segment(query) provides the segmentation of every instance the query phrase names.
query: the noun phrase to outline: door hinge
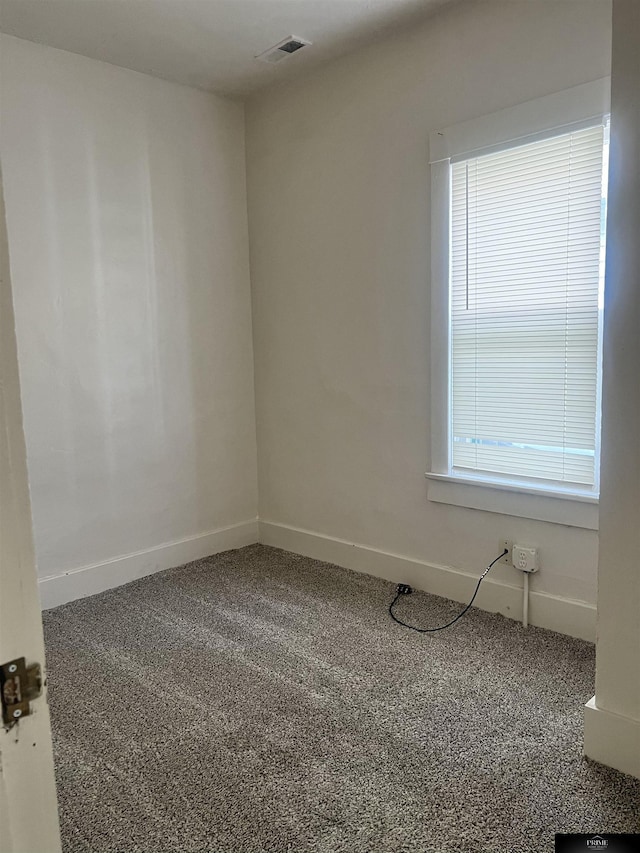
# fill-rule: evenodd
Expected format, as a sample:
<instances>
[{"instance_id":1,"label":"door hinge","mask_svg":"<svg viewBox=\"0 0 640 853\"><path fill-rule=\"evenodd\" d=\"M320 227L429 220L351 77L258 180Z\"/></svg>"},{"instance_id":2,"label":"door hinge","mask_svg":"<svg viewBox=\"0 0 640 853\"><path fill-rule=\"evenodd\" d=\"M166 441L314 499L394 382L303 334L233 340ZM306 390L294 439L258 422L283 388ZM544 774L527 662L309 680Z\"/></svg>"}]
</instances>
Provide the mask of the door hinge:
<instances>
[{"instance_id":1,"label":"door hinge","mask_svg":"<svg viewBox=\"0 0 640 853\"><path fill-rule=\"evenodd\" d=\"M2 716L5 726L12 727L23 717L31 713L30 702L42 694L42 675L40 663L27 665L24 657L7 662L0 666L0 696L2 708Z\"/></svg>"}]
</instances>

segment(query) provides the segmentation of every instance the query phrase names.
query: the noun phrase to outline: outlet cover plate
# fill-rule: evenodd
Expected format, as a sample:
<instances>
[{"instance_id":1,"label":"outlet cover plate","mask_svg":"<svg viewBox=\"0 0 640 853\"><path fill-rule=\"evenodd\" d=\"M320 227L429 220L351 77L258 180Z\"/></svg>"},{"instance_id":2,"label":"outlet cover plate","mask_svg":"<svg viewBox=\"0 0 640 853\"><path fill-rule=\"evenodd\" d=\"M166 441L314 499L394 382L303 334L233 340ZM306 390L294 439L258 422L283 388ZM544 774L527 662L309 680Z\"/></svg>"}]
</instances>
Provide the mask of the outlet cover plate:
<instances>
[{"instance_id":1,"label":"outlet cover plate","mask_svg":"<svg viewBox=\"0 0 640 853\"><path fill-rule=\"evenodd\" d=\"M500 550L508 549L508 553L503 556L497 563L511 566L513 565L512 558L513 542L510 540L500 540L499 545Z\"/></svg>"},{"instance_id":2,"label":"outlet cover plate","mask_svg":"<svg viewBox=\"0 0 640 853\"><path fill-rule=\"evenodd\" d=\"M539 567L538 560L538 549L534 547L524 546L515 544L512 553L513 567L523 572L532 573L537 572Z\"/></svg>"}]
</instances>

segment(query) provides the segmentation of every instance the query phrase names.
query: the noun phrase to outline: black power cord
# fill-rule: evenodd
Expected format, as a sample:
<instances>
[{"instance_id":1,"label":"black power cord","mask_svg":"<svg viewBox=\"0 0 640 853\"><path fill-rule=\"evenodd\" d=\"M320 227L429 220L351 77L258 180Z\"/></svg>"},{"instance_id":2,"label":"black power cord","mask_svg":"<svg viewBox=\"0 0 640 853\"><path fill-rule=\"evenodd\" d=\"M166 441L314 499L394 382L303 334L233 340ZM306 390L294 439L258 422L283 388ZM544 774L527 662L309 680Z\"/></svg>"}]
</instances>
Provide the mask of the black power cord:
<instances>
[{"instance_id":1,"label":"black power cord","mask_svg":"<svg viewBox=\"0 0 640 853\"><path fill-rule=\"evenodd\" d=\"M504 551L490 563L479 578L476 588L470 601L462 611L451 621L443 625L433 628L420 628L409 624L396 617L392 610L400 597L412 593L412 588L406 584L398 584L396 588L396 595L389 607L389 613L392 619L400 625L420 633L427 633L440 631L452 626L471 608L482 582L492 567L497 562L508 553L508 549L504 549Z\"/></svg>"}]
</instances>

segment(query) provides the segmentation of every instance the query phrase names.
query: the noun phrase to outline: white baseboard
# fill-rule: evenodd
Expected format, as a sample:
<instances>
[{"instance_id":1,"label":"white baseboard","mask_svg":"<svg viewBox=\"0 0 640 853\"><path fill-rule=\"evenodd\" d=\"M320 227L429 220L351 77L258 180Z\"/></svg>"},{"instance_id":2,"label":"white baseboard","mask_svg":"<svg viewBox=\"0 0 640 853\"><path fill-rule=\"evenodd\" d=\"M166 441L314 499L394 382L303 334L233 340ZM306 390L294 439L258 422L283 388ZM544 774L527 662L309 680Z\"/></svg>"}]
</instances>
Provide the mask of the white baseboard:
<instances>
[{"instance_id":1,"label":"white baseboard","mask_svg":"<svg viewBox=\"0 0 640 853\"><path fill-rule=\"evenodd\" d=\"M474 576L456 569L395 554L295 527L253 519L195 537L168 543L101 563L83 567L40 578L39 583L42 608L47 609L110 589L151 574L220 552L259 542L396 582L406 582L419 589L460 602L466 602L473 587ZM592 605L535 591L530 596L529 618L531 624L590 641L595 642L596 609ZM522 592L520 587L493 580L489 577L482 585L475 602L479 608L518 620L522 619Z\"/></svg>"},{"instance_id":2,"label":"white baseboard","mask_svg":"<svg viewBox=\"0 0 640 853\"><path fill-rule=\"evenodd\" d=\"M40 578L39 583L42 608L46 610L74 600L99 593L151 574L220 552L256 543L258 539L258 522L256 518L193 537L168 543L146 550L126 555L101 563L82 567Z\"/></svg>"},{"instance_id":3,"label":"white baseboard","mask_svg":"<svg viewBox=\"0 0 640 853\"><path fill-rule=\"evenodd\" d=\"M585 707L584 724L584 754L589 758L640 779L640 721L618 715L597 707L594 696Z\"/></svg>"},{"instance_id":4,"label":"white baseboard","mask_svg":"<svg viewBox=\"0 0 640 853\"><path fill-rule=\"evenodd\" d=\"M460 602L467 602L478 578L454 568L430 563L286 525L259 520L259 542L395 582L406 582L419 589ZM587 603L538 592L532 592L529 603L529 620L530 624L593 642L596 634L596 607ZM489 577L483 582L474 605L489 612L496 612L516 620L522 620L522 587L493 580Z\"/></svg>"}]
</instances>

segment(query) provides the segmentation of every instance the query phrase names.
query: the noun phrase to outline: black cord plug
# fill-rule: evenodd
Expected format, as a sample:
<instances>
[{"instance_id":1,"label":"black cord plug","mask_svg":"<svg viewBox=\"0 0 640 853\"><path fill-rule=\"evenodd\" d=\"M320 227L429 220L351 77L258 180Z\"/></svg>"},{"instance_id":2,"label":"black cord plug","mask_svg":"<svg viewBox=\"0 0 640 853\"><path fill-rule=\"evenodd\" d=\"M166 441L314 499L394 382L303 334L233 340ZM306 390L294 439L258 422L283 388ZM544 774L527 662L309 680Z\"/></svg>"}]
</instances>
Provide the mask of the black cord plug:
<instances>
[{"instance_id":1,"label":"black cord plug","mask_svg":"<svg viewBox=\"0 0 640 853\"><path fill-rule=\"evenodd\" d=\"M455 618L443 625L432 628L421 628L405 622L397 617L394 613L394 607L401 596L412 593L412 588L406 584L398 584L396 587L396 593L395 597L389 606L388 611L392 619L397 623L405 627L420 633L431 633L443 630L450 627L460 620L471 607L475 599L481 584L485 577L493 566L508 553L508 549L505 548L501 554L495 558L486 568L479 579L472 597L470 601L464 608Z\"/></svg>"}]
</instances>

